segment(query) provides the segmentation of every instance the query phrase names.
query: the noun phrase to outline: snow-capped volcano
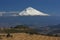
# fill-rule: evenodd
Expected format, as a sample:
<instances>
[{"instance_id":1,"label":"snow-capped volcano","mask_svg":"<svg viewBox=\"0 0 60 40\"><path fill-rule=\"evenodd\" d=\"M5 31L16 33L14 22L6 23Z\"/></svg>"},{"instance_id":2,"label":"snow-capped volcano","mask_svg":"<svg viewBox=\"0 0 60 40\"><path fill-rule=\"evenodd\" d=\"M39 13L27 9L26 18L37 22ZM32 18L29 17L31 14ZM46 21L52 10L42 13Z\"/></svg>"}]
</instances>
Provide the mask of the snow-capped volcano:
<instances>
[{"instance_id":1,"label":"snow-capped volcano","mask_svg":"<svg viewBox=\"0 0 60 40\"><path fill-rule=\"evenodd\" d=\"M25 9L18 14L21 16L49 16L49 14L46 14L33 8L31 7L29 7Z\"/></svg>"}]
</instances>

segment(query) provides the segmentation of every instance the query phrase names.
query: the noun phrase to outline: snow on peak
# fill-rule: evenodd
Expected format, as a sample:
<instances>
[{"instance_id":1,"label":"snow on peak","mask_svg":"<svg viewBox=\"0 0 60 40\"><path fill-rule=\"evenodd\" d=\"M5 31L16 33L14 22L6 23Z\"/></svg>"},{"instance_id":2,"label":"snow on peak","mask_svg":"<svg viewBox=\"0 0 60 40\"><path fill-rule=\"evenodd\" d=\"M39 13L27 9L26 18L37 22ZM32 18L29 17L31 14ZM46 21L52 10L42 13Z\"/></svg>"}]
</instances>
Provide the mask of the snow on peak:
<instances>
[{"instance_id":1,"label":"snow on peak","mask_svg":"<svg viewBox=\"0 0 60 40\"><path fill-rule=\"evenodd\" d=\"M33 8L31 7L29 7L19 13L20 16L49 16L49 14L46 14Z\"/></svg>"}]
</instances>

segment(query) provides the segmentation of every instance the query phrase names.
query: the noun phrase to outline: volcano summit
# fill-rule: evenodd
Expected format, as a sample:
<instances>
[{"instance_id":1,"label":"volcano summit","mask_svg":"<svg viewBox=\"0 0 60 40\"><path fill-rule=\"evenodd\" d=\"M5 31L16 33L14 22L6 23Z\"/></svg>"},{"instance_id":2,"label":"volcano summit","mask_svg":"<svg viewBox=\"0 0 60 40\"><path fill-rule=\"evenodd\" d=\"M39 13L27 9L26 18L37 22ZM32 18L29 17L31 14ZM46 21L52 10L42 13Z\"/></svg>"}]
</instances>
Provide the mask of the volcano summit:
<instances>
[{"instance_id":1,"label":"volcano summit","mask_svg":"<svg viewBox=\"0 0 60 40\"><path fill-rule=\"evenodd\" d=\"M49 14L46 14L33 8L31 7L29 7L25 9L19 13L19 16L49 16Z\"/></svg>"}]
</instances>

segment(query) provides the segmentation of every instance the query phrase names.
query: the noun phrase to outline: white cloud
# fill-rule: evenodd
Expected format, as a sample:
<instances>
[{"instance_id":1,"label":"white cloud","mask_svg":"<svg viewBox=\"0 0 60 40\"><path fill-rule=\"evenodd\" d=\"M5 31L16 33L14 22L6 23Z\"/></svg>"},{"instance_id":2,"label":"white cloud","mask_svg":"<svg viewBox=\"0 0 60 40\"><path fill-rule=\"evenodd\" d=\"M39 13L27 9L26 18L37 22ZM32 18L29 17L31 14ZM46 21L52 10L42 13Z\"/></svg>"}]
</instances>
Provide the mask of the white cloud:
<instances>
[{"instance_id":1,"label":"white cloud","mask_svg":"<svg viewBox=\"0 0 60 40\"><path fill-rule=\"evenodd\" d=\"M1 13L20 13L16 11L17 12L13 11L9 11L11 12L0 12Z\"/></svg>"},{"instance_id":2,"label":"white cloud","mask_svg":"<svg viewBox=\"0 0 60 40\"><path fill-rule=\"evenodd\" d=\"M0 12L0 16L17 16L17 13L20 13L18 11L14 12L16 11L11 11L9 12Z\"/></svg>"}]
</instances>

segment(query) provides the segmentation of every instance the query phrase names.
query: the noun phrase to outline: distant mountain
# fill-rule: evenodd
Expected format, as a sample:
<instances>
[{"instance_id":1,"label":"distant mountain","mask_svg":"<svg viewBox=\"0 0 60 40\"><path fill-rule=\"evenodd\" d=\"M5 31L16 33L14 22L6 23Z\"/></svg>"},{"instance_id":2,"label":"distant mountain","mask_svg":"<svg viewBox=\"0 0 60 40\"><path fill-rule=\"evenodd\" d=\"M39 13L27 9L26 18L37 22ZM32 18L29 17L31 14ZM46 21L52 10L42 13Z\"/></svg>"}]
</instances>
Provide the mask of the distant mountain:
<instances>
[{"instance_id":1,"label":"distant mountain","mask_svg":"<svg viewBox=\"0 0 60 40\"><path fill-rule=\"evenodd\" d=\"M31 7L29 7L25 9L18 14L21 16L49 16L49 14L46 14L33 8Z\"/></svg>"}]
</instances>

